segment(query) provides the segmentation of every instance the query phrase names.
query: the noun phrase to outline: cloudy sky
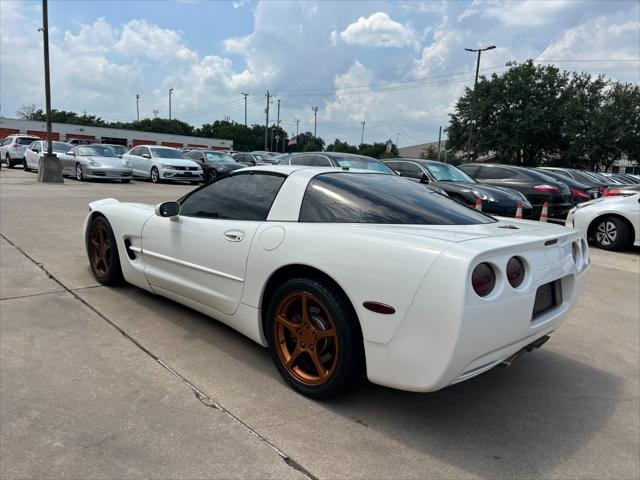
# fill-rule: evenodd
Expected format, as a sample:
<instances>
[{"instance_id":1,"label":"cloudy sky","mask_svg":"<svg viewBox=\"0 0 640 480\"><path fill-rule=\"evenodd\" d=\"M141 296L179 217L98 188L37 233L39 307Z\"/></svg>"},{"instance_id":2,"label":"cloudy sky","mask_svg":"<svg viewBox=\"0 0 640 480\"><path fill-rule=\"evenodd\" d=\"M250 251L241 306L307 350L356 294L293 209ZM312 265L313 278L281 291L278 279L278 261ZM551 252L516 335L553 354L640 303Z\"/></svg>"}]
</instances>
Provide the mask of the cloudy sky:
<instances>
[{"instance_id":1,"label":"cloudy sky","mask_svg":"<svg viewBox=\"0 0 640 480\"><path fill-rule=\"evenodd\" d=\"M447 125L447 116L465 87L473 84L475 56L463 49L494 45L498 47L482 56L481 74L504 71L506 62L530 59L635 83L640 82L640 3L636 1L575 1L366 1L346 2L230 1L62 1L50 0L49 13L53 108L96 114L108 120L135 120L135 94L140 94L140 117L168 116L168 88L173 88L172 114L196 126L226 117L244 122L243 92L248 93L248 123L264 123L265 93L268 89L275 97L272 106L273 119L280 99L282 127L295 134L295 118L300 119L300 131L313 130L313 105L318 107L318 134L330 143L335 137L354 143L360 142L361 122L365 121L365 142L399 138L400 146L437 140L438 127ZM26 104L44 105L40 1L1 0L0 5L0 115L15 118L17 109Z\"/></svg>"}]
</instances>

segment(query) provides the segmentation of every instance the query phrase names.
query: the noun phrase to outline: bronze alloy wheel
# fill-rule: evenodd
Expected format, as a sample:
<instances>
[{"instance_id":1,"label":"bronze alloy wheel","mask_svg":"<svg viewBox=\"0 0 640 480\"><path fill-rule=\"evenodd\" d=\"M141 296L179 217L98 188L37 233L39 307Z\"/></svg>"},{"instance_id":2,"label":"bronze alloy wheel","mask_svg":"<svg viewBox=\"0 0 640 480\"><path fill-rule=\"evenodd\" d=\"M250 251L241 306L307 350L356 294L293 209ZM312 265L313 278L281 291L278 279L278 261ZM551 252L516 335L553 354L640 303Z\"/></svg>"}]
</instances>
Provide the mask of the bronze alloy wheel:
<instances>
[{"instance_id":1,"label":"bronze alloy wheel","mask_svg":"<svg viewBox=\"0 0 640 480\"><path fill-rule=\"evenodd\" d=\"M90 243L90 259L93 269L100 277L104 278L108 277L111 272L112 265L111 264L111 241L105 226L97 224L91 232Z\"/></svg>"},{"instance_id":2,"label":"bronze alloy wheel","mask_svg":"<svg viewBox=\"0 0 640 480\"><path fill-rule=\"evenodd\" d=\"M340 352L338 335L334 319L318 296L303 291L299 291L287 295L280 303L277 308L273 325L273 331L275 348L283 366L290 375L303 384L310 386L317 386L323 384L332 378L338 364Z\"/></svg>"}]
</instances>

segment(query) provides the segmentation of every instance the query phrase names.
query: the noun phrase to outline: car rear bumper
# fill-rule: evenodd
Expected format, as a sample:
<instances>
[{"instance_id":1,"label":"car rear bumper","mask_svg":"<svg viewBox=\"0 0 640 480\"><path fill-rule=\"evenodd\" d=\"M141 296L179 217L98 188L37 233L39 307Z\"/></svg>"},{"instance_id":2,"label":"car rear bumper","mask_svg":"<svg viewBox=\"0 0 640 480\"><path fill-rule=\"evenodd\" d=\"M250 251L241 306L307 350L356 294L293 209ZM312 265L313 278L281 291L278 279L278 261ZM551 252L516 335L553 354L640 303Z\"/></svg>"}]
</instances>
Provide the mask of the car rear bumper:
<instances>
[{"instance_id":1,"label":"car rear bumper","mask_svg":"<svg viewBox=\"0 0 640 480\"><path fill-rule=\"evenodd\" d=\"M474 257L469 248L462 243L446 251L434 263L421 285L411 307L391 340L386 343L364 341L368 376L374 383L405 390L423 392L434 391L476 376L499 364L535 341L555 331L575 304L583 289L589 262L587 249L585 254L574 261L572 253L573 241L582 244L583 235L572 231L552 238L558 242L547 247L544 240L527 248L507 247L481 254L466 264L458 259ZM497 266L497 282L493 292L483 298L477 296L469 284L471 266L477 265L482 260ZM542 286L555 281L559 282L562 294L553 308L533 315L537 290ZM527 272L523 286L512 288L506 281L504 273L506 263L512 255L517 255L524 260Z\"/></svg>"}]
</instances>

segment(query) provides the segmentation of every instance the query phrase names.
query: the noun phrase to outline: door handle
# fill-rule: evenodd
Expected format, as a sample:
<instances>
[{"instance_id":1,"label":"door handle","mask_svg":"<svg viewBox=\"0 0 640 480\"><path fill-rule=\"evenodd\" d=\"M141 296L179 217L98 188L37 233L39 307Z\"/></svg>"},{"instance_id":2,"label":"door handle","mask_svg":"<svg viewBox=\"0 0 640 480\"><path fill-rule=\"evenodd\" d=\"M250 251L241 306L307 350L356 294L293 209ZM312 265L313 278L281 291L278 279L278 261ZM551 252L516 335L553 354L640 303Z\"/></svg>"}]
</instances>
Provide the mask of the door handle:
<instances>
[{"instance_id":1,"label":"door handle","mask_svg":"<svg viewBox=\"0 0 640 480\"><path fill-rule=\"evenodd\" d=\"M229 241L234 242L239 242L243 240L245 235L246 234L242 231L238 230L231 230L224 232L224 238Z\"/></svg>"}]
</instances>

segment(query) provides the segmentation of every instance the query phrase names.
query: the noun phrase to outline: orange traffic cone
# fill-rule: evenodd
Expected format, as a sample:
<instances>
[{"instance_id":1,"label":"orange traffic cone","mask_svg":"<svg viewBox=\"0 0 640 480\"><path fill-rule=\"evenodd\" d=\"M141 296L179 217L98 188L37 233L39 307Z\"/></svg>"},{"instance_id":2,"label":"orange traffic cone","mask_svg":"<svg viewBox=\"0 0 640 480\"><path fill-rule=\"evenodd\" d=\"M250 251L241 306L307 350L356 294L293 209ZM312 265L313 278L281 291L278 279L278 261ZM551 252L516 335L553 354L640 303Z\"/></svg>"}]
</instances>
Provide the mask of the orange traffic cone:
<instances>
[{"instance_id":1,"label":"orange traffic cone","mask_svg":"<svg viewBox=\"0 0 640 480\"><path fill-rule=\"evenodd\" d=\"M547 222L548 218L548 203L546 200L543 205L542 211L541 214L540 219L539 221L543 222Z\"/></svg>"},{"instance_id":2,"label":"orange traffic cone","mask_svg":"<svg viewBox=\"0 0 640 480\"><path fill-rule=\"evenodd\" d=\"M477 198L475 206L475 210L480 211L482 211L482 202L481 198Z\"/></svg>"},{"instance_id":3,"label":"orange traffic cone","mask_svg":"<svg viewBox=\"0 0 640 480\"><path fill-rule=\"evenodd\" d=\"M515 219L522 219L523 217L523 208L522 203L523 202L519 201L517 207L517 209L515 215Z\"/></svg>"}]
</instances>

